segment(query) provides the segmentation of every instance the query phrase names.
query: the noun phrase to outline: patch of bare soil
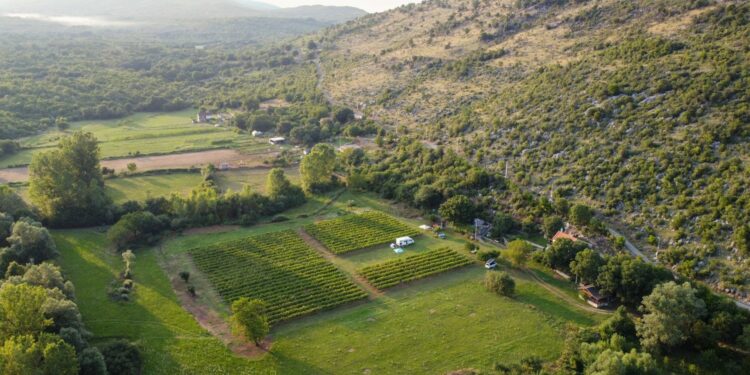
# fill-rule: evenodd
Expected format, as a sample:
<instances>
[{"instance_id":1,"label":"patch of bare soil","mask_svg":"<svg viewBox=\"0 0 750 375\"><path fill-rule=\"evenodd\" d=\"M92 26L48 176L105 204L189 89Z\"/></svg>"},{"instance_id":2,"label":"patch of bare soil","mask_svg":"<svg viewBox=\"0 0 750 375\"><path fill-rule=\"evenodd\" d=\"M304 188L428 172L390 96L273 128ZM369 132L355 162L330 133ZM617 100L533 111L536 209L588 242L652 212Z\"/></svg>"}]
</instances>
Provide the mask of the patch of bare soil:
<instances>
[{"instance_id":1,"label":"patch of bare soil","mask_svg":"<svg viewBox=\"0 0 750 375\"><path fill-rule=\"evenodd\" d=\"M237 225L216 225L214 226L205 227L197 228L192 228L184 231L183 234L186 235L212 234L229 232L242 228Z\"/></svg>"},{"instance_id":2,"label":"patch of bare soil","mask_svg":"<svg viewBox=\"0 0 750 375\"><path fill-rule=\"evenodd\" d=\"M272 152L264 154L246 155L232 149L222 149L205 151L164 155L138 157L121 159L102 160L101 165L119 172L126 170L128 164L135 163L139 171L188 168L212 164L218 167L223 165L229 169L261 167L265 165L262 159L277 154ZM21 182L28 180L28 167L0 169L0 183Z\"/></svg>"},{"instance_id":3,"label":"patch of bare soil","mask_svg":"<svg viewBox=\"0 0 750 375\"><path fill-rule=\"evenodd\" d=\"M163 253L161 255L163 266L170 280L172 288L180 301L182 307L191 314L202 327L228 347L231 351L237 355L249 358L259 358L269 352L272 346L272 341L270 337L266 338L259 347L243 338L233 335L230 324L216 311L209 306L200 303L199 299L189 294L184 282L177 276L178 272L176 268L168 261Z\"/></svg>"},{"instance_id":4,"label":"patch of bare soil","mask_svg":"<svg viewBox=\"0 0 750 375\"><path fill-rule=\"evenodd\" d=\"M370 284L364 277L354 272L351 273L341 268L337 263L337 259L336 255L330 252L323 244L318 241L303 229L299 228L297 232L304 241L323 256L328 261L336 266L351 277L353 281L363 288L364 290L368 292L370 300L384 295L384 293Z\"/></svg>"}]
</instances>

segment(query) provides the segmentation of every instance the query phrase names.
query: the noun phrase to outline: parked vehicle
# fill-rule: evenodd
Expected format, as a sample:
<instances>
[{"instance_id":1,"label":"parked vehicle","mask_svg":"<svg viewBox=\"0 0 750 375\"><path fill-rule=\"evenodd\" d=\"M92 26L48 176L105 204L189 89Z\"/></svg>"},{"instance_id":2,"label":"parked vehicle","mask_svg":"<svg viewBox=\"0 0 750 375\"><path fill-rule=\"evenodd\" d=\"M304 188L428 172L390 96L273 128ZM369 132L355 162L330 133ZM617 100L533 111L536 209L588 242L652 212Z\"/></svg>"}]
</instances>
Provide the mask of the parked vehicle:
<instances>
[{"instance_id":1,"label":"parked vehicle","mask_svg":"<svg viewBox=\"0 0 750 375\"><path fill-rule=\"evenodd\" d=\"M414 244L416 242L410 237L401 237L396 239L395 243L398 247L402 247Z\"/></svg>"},{"instance_id":2,"label":"parked vehicle","mask_svg":"<svg viewBox=\"0 0 750 375\"><path fill-rule=\"evenodd\" d=\"M494 269L498 266L497 265L496 259L492 258L488 260L487 260L485 264L485 268L488 269Z\"/></svg>"}]
</instances>

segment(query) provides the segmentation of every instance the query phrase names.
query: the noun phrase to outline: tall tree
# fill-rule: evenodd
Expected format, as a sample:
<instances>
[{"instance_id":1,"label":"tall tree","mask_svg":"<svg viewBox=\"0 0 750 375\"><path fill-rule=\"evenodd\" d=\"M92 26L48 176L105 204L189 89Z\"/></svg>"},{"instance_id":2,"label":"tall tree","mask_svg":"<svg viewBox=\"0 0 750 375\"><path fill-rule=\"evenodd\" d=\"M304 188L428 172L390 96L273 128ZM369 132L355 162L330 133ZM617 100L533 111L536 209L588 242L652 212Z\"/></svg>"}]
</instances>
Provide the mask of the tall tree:
<instances>
[{"instance_id":1,"label":"tall tree","mask_svg":"<svg viewBox=\"0 0 750 375\"><path fill-rule=\"evenodd\" d=\"M309 192L322 191L330 187L333 181L333 172L335 167L336 155L333 147L327 144L317 144L312 149L310 153L303 158L300 167L300 171L302 179L302 184L305 191Z\"/></svg>"},{"instance_id":2,"label":"tall tree","mask_svg":"<svg viewBox=\"0 0 750 375\"><path fill-rule=\"evenodd\" d=\"M23 284L15 285L11 283L4 283L0 289L0 342L14 336L27 335L35 335L42 331L53 323L44 316L44 304L47 299L47 294L44 288L37 286L32 286Z\"/></svg>"},{"instance_id":3,"label":"tall tree","mask_svg":"<svg viewBox=\"0 0 750 375\"><path fill-rule=\"evenodd\" d=\"M584 283L591 283L595 282L601 267L604 263L603 258L596 251L589 249L584 249L576 254L574 259L570 264L570 270L575 275Z\"/></svg>"},{"instance_id":4,"label":"tall tree","mask_svg":"<svg viewBox=\"0 0 750 375\"><path fill-rule=\"evenodd\" d=\"M507 248L504 252L505 255L512 264L517 267L521 267L525 265L528 259L529 254L533 251L533 247L530 244L523 240L518 239L508 243Z\"/></svg>"},{"instance_id":5,"label":"tall tree","mask_svg":"<svg viewBox=\"0 0 750 375\"><path fill-rule=\"evenodd\" d=\"M651 294L644 298L640 309L644 314L643 318L637 323L637 332L641 339L641 344L647 349L653 351L671 348L683 343L689 339L691 330L695 322L706 314L705 302L698 297L695 291L688 282L680 285L672 281L656 286Z\"/></svg>"},{"instance_id":6,"label":"tall tree","mask_svg":"<svg viewBox=\"0 0 750 375\"><path fill-rule=\"evenodd\" d=\"M270 329L267 317L265 303L256 299L252 300L244 297L233 302L231 307L233 314L231 318L234 330L236 334L241 334L249 340L254 342L258 347L268 333Z\"/></svg>"},{"instance_id":7,"label":"tall tree","mask_svg":"<svg viewBox=\"0 0 750 375\"><path fill-rule=\"evenodd\" d=\"M465 224L470 222L474 218L475 210L474 204L469 199L469 198L463 195L455 195L444 202L439 208L439 213L444 219L454 223L458 223Z\"/></svg>"},{"instance_id":8,"label":"tall tree","mask_svg":"<svg viewBox=\"0 0 750 375\"><path fill-rule=\"evenodd\" d=\"M104 185L99 159L99 149L96 138L90 133L76 132L71 136L62 139L55 150L35 154L30 165L30 194L32 201L40 210L42 216L54 226L67 227L93 225L103 223L111 201L105 194Z\"/></svg>"}]
</instances>

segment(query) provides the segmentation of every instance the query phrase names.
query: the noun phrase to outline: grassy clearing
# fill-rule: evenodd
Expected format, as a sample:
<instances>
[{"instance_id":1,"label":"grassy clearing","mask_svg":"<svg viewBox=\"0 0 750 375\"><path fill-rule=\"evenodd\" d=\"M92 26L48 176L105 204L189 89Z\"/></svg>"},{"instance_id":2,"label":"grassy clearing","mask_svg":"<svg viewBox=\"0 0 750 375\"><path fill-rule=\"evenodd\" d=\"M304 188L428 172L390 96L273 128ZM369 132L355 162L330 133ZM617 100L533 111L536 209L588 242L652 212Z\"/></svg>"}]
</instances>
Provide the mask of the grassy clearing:
<instances>
[{"instance_id":1,"label":"grassy clearing","mask_svg":"<svg viewBox=\"0 0 750 375\"><path fill-rule=\"evenodd\" d=\"M99 140L103 158L115 158L138 155L161 154L221 148L233 148L235 144L239 147L250 150L268 148L263 140L255 139L248 135L238 133L226 127L217 128L209 124L192 124L194 110L188 110L171 113L140 113L120 119L103 121L85 121L72 124L70 129L65 131L51 130L42 134L26 138L20 142L25 149L15 154L0 159L0 168L30 163L32 154L53 148L61 138L77 130L92 132Z\"/></svg>"},{"instance_id":2,"label":"grassy clearing","mask_svg":"<svg viewBox=\"0 0 750 375\"><path fill-rule=\"evenodd\" d=\"M370 211L357 215L350 215L305 226L305 230L333 252L339 254L394 241L396 237L415 235L420 233L417 229L405 225L399 221L381 212L375 211Z\"/></svg>"},{"instance_id":3,"label":"grassy clearing","mask_svg":"<svg viewBox=\"0 0 750 375\"><path fill-rule=\"evenodd\" d=\"M349 280L345 275L312 249L292 230L263 234L239 240L218 243L212 246L196 248L190 251L195 264L210 281L212 285L224 299L229 303L241 297L257 298L267 303L268 307L269 320L272 324L281 321L327 309L367 297L366 293Z\"/></svg>"},{"instance_id":4,"label":"grassy clearing","mask_svg":"<svg viewBox=\"0 0 750 375\"><path fill-rule=\"evenodd\" d=\"M443 248L419 254L410 255L405 257L394 259L378 264L362 268L359 272L374 286L380 289L389 288L404 283L419 279L466 265L474 262L470 259L448 248Z\"/></svg>"},{"instance_id":5,"label":"grassy clearing","mask_svg":"<svg viewBox=\"0 0 750 375\"><path fill-rule=\"evenodd\" d=\"M175 237L165 242L161 251L143 250L138 252L134 271L137 286L133 301L126 304L110 301L106 295L106 286L122 268L120 257L106 250L104 234L93 230L57 231L54 235L62 254L60 263L77 287L78 301L88 328L101 340L111 337L124 337L138 342L144 352L146 366L143 373L152 374L360 374L369 369L372 373L436 374L463 367L473 367L488 371L495 362L510 363L531 355L552 358L558 355L562 345L562 327L569 322L581 325L591 325L603 318L572 305L549 292L523 272L512 272L517 282L517 297L509 299L490 294L480 285L486 271L479 264L437 275L394 288L372 301L320 313L276 326L272 331L274 342L271 352L257 361L235 357L216 339L208 335L180 305L170 286L169 278L178 276L166 273L158 266L168 260L178 269L191 269L192 279L201 277L186 256L190 249L258 234L298 228L321 218L330 218L365 209L379 209L410 216L411 211L393 206L370 195L345 192L332 203L329 197L315 197L296 212L316 215L302 218L289 214L294 220L282 223L258 225L229 232ZM365 251L350 253L335 259L336 265L348 272L398 257L385 245ZM416 244L407 248L407 254L416 254L446 246L467 255L463 248L464 240L449 231L449 239L441 240L427 235L418 237ZM399 217L407 225L417 226L422 220ZM199 297L207 295L206 284L197 284ZM220 312L226 313L226 306L217 306Z\"/></svg>"}]
</instances>

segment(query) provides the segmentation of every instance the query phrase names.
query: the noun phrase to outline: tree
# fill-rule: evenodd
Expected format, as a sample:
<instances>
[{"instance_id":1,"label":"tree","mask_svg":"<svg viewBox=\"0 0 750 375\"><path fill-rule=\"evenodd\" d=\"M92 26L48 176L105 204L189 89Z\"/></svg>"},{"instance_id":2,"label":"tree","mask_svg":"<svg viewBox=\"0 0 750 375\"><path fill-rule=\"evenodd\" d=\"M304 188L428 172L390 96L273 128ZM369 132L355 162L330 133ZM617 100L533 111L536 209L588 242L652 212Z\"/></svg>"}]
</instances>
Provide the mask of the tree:
<instances>
[{"instance_id":1,"label":"tree","mask_svg":"<svg viewBox=\"0 0 750 375\"><path fill-rule=\"evenodd\" d=\"M4 274L10 262L15 261L20 264L24 264L32 262L41 262L52 259L59 254L55 244L48 230L39 223L27 218L25 218L16 222L13 226L11 236L6 239L11 247L0 250L2 254L0 262L0 274Z\"/></svg>"},{"instance_id":2,"label":"tree","mask_svg":"<svg viewBox=\"0 0 750 375\"><path fill-rule=\"evenodd\" d=\"M266 192L270 198L284 209L298 206L304 203L306 199L304 193L301 188L292 184L285 176L283 169L275 168L269 172L266 183Z\"/></svg>"},{"instance_id":3,"label":"tree","mask_svg":"<svg viewBox=\"0 0 750 375\"><path fill-rule=\"evenodd\" d=\"M108 375L105 359L104 357L98 349L94 347L90 347L82 350L81 354L79 355L80 375Z\"/></svg>"},{"instance_id":4,"label":"tree","mask_svg":"<svg viewBox=\"0 0 750 375\"><path fill-rule=\"evenodd\" d=\"M599 271L604 262L603 258L596 251L589 249L584 249L576 254L574 259L570 264L570 271L581 280L581 282L589 284L595 282L597 277L598 277Z\"/></svg>"},{"instance_id":5,"label":"tree","mask_svg":"<svg viewBox=\"0 0 750 375\"><path fill-rule=\"evenodd\" d=\"M0 288L0 342L14 336L31 335L36 335L52 324L51 320L44 316L45 309L44 304L47 299L47 294L44 288L37 286L32 286L24 284L20 284L4 283Z\"/></svg>"},{"instance_id":6,"label":"tree","mask_svg":"<svg viewBox=\"0 0 750 375\"><path fill-rule=\"evenodd\" d=\"M587 246L583 243L566 239L560 239L556 241L545 250L543 258L545 264L549 267L566 272L570 271L571 262L575 259L576 255Z\"/></svg>"},{"instance_id":7,"label":"tree","mask_svg":"<svg viewBox=\"0 0 750 375\"><path fill-rule=\"evenodd\" d=\"M484 282L485 286L489 291L497 293L504 296L510 297L514 294L515 290L515 282L511 276L504 272L487 272L485 276Z\"/></svg>"},{"instance_id":8,"label":"tree","mask_svg":"<svg viewBox=\"0 0 750 375\"><path fill-rule=\"evenodd\" d=\"M135 263L136 256L135 255L132 251L133 250L126 250L126 251L122 253L122 257L123 261L125 264L125 269L124 273L127 277L131 275L132 275L132 267Z\"/></svg>"},{"instance_id":9,"label":"tree","mask_svg":"<svg viewBox=\"0 0 750 375\"><path fill-rule=\"evenodd\" d=\"M337 110L334 114L334 119L341 124L345 124L351 121L355 118L353 109L348 108L344 107Z\"/></svg>"},{"instance_id":10,"label":"tree","mask_svg":"<svg viewBox=\"0 0 750 375\"><path fill-rule=\"evenodd\" d=\"M637 340L635 323L631 318L624 307L620 306L610 317L598 326L599 333L602 338L608 339L615 335L618 335L635 343Z\"/></svg>"},{"instance_id":11,"label":"tree","mask_svg":"<svg viewBox=\"0 0 750 375\"><path fill-rule=\"evenodd\" d=\"M750 225L743 225L735 230L733 237L734 242L735 246L742 254L746 255L750 255Z\"/></svg>"},{"instance_id":12,"label":"tree","mask_svg":"<svg viewBox=\"0 0 750 375\"><path fill-rule=\"evenodd\" d=\"M141 373L142 361L141 355L136 346L124 340L114 340L102 345L99 349L105 360L107 370L110 375L138 375Z\"/></svg>"},{"instance_id":13,"label":"tree","mask_svg":"<svg viewBox=\"0 0 750 375\"><path fill-rule=\"evenodd\" d=\"M438 208L443 200L443 196L441 191L433 185L423 185L418 188L414 195L414 203L421 208L426 209L431 209Z\"/></svg>"},{"instance_id":14,"label":"tree","mask_svg":"<svg viewBox=\"0 0 750 375\"><path fill-rule=\"evenodd\" d=\"M593 211L588 206L580 204L576 204L570 208L569 215L570 219L572 223L578 226L585 226L589 224L593 216Z\"/></svg>"},{"instance_id":15,"label":"tree","mask_svg":"<svg viewBox=\"0 0 750 375\"><path fill-rule=\"evenodd\" d=\"M473 220L475 213L475 208L473 204L469 199L469 198L463 195L456 195L446 200L443 204L440 205L438 212L444 219L454 223L460 223L465 224L470 222Z\"/></svg>"},{"instance_id":16,"label":"tree","mask_svg":"<svg viewBox=\"0 0 750 375\"><path fill-rule=\"evenodd\" d=\"M74 348L62 340L59 336L41 332L36 339L34 335L24 335L12 337L4 342L0 350L0 372L6 375L46 374L73 375L78 374L78 362Z\"/></svg>"},{"instance_id":17,"label":"tree","mask_svg":"<svg viewBox=\"0 0 750 375\"><path fill-rule=\"evenodd\" d=\"M506 235L511 233L516 227L516 223L513 217L507 214L499 212L495 216L493 222L491 232L491 236L494 238L500 238Z\"/></svg>"},{"instance_id":18,"label":"tree","mask_svg":"<svg viewBox=\"0 0 750 375\"><path fill-rule=\"evenodd\" d=\"M513 265L517 267L521 267L525 265L528 259L529 254L533 251L533 247L530 244L523 240L518 239L508 243L507 248L508 249L503 252L505 256Z\"/></svg>"},{"instance_id":19,"label":"tree","mask_svg":"<svg viewBox=\"0 0 750 375\"><path fill-rule=\"evenodd\" d=\"M16 193L17 192L7 185L0 185L0 211L16 217L28 216L32 216L32 215L28 206L21 196Z\"/></svg>"},{"instance_id":20,"label":"tree","mask_svg":"<svg viewBox=\"0 0 750 375\"><path fill-rule=\"evenodd\" d=\"M634 349L626 353L617 350L607 349L598 354L595 361L591 364L587 370L586 374L597 375L634 374L643 375L654 375L659 374L657 363L653 357L649 354L639 352Z\"/></svg>"},{"instance_id":21,"label":"tree","mask_svg":"<svg viewBox=\"0 0 750 375\"><path fill-rule=\"evenodd\" d=\"M107 238L119 251L131 245L146 243L153 239L153 236L157 234L163 229L164 225L156 216L149 212L145 211L139 211L124 215L121 219L107 231Z\"/></svg>"},{"instance_id":22,"label":"tree","mask_svg":"<svg viewBox=\"0 0 750 375\"><path fill-rule=\"evenodd\" d=\"M628 306L635 307L640 303L643 297L651 293L654 287L659 284L672 279L671 273L666 269L646 263L641 258L634 258L626 254L620 254L616 256L608 258L606 263L601 267L599 275L596 280L596 284L600 289L600 291L608 295L616 297L620 302Z\"/></svg>"},{"instance_id":23,"label":"tree","mask_svg":"<svg viewBox=\"0 0 750 375\"><path fill-rule=\"evenodd\" d=\"M265 303L256 299L252 300L244 297L237 300L232 303L232 315L231 319L235 334L244 336L246 339L254 342L256 346L260 346L261 342L269 332L270 328L267 317Z\"/></svg>"},{"instance_id":24,"label":"tree","mask_svg":"<svg viewBox=\"0 0 750 375\"><path fill-rule=\"evenodd\" d=\"M57 149L35 154L29 167L31 200L39 209L42 216L54 226L65 227L96 225L104 222L111 202L105 193L102 173L99 161L99 149L96 138L90 133L76 132L72 136L64 138L59 142Z\"/></svg>"},{"instance_id":25,"label":"tree","mask_svg":"<svg viewBox=\"0 0 750 375\"><path fill-rule=\"evenodd\" d=\"M668 282L655 287L652 293L644 298L640 310L644 313L643 318L635 325L643 347L651 351L657 351L662 348L666 349L674 347L685 342L689 339L691 330L695 322L706 314L705 302L696 296L696 290L691 287L689 283L679 284L672 282Z\"/></svg>"},{"instance_id":26,"label":"tree","mask_svg":"<svg viewBox=\"0 0 750 375\"><path fill-rule=\"evenodd\" d=\"M130 173L134 173L137 169L137 164L133 162L127 164L127 169Z\"/></svg>"},{"instance_id":27,"label":"tree","mask_svg":"<svg viewBox=\"0 0 750 375\"><path fill-rule=\"evenodd\" d=\"M546 238L551 238L559 231L563 228L565 224L562 218L558 216L554 215L552 216L548 216L543 219L542 230Z\"/></svg>"},{"instance_id":28,"label":"tree","mask_svg":"<svg viewBox=\"0 0 750 375\"><path fill-rule=\"evenodd\" d=\"M310 153L303 158L300 167L303 189L308 192L312 192L323 191L331 186L333 182L332 177L336 160L335 152L332 146L325 144L317 144L312 149Z\"/></svg>"}]
</instances>

